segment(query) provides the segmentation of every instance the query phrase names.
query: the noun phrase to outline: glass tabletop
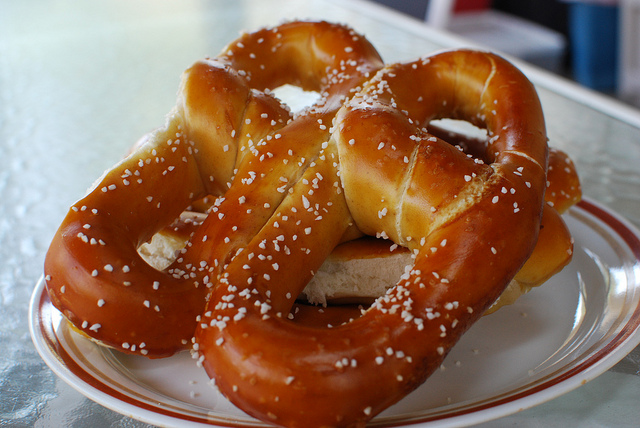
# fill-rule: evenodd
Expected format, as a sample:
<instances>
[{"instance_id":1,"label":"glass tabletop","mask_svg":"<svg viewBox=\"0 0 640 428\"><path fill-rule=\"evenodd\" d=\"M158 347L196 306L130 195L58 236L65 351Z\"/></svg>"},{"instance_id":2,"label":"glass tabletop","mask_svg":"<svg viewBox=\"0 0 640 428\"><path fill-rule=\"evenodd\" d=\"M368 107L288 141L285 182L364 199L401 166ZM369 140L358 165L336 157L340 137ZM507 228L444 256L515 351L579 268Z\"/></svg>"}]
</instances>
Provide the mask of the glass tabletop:
<instances>
[{"instance_id":1,"label":"glass tabletop","mask_svg":"<svg viewBox=\"0 0 640 428\"><path fill-rule=\"evenodd\" d=\"M243 31L294 19L324 19L348 24L369 38L387 63L411 59L445 48L475 45L471 42L430 28L412 19L364 1L296 0L181 1L119 0L113 1L45 0L0 1L0 321L0 426L47 426L142 427L147 425L94 403L57 378L35 351L28 330L28 301L42 273L43 259L51 238L70 205L143 134L162 124L165 114L174 106L180 73L198 58L216 55L224 45ZM582 179L584 195L639 225L640 218L640 113L636 110L527 65L518 63L539 89L551 144L568 152L574 160ZM637 420L640 414L636 401L640 390L640 350L634 351L605 374L574 391L539 406L493 422L489 426L589 426L623 426Z\"/></svg>"}]
</instances>

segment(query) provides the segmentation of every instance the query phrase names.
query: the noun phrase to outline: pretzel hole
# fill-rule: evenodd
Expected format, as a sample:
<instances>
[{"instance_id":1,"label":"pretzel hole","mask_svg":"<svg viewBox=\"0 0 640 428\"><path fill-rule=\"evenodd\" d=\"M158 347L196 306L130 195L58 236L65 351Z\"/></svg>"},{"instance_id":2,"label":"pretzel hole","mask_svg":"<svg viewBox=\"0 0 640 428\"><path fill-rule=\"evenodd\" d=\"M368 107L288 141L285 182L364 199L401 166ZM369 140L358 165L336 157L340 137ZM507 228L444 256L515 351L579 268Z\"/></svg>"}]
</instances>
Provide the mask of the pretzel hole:
<instances>
[{"instance_id":1,"label":"pretzel hole","mask_svg":"<svg viewBox=\"0 0 640 428\"><path fill-rule=\"evenodd\" d=\"M443 119L438 119L430 121L429 126L436 127L446 131L463 135L470 138L485 140L487 139L487 130L474 125L465 120L445 118Z\"/></svg>"},{"instance_id":2,"label":"pretzel hole","mask_svg":"<svg viewBox=\"0 0 640 428\"><path fill-rule=\"evenodd\" d=\"M158 232L152 237L150 241L142 244L137 250L141 258L149 265L157 270L162 271L168 268L178 257L181 250L186 246L187 242L190 237L206 218L204 211L185 211L174 222Z\"/></svg>"},{"instance_id":3,"label":"pretzel hole","mask_svg":"<svg viewBox=\"0 0 640 428\"><path fill-rule=\"evenodd\" d=\"M363 311L368 308L370 304L349 303L333 304L322 306L314 305L304 301L297 301L292 308L289 318L295 323L311 327L322 328L329 328L338 326L352 321L362 316Z\"/></svg>"},{"instance_id":4,"label":"pretzel hole","mask_svg":"<svg viewBox=\"0 0 640 428\"><path fill-rule=\"evenodd\" d=\"M172 264L176 260L178 251L183 248L186 241L162 231L155 234L150 241L141 245L138 249L138 253L146 263L157 270L162 271Z\"/></svg>"},{"instance_id":5,"label":"pretzel hole","mask_svg":"<svg viewBox=\"0 0 640 428\"><path fill-rule=\"evenodd\" d=\"M297 299L289 317L295 323L320 327L336 326L356 319L380 297L407 275L415 263L411 253L407 248L401 247L385 238L363 237L338 245L323 263Z\"/></svg>"},{"instance_id":6,"label":"pretzel hole","mask_svg":"<svg viewBox=\"0 0 640 428\"><path fill-rule=\"evenodd\" d=\"M469 122L464 120L451 119L445 118L430 121L428 125L429 132L441 139L453 145L458 147L468 155L488 163L489 161L486 155L486 151L488 139L488 134L487 130L476 126Z\"/></svg>"},{"instance_id":7,"label":"pretzel hole","mask_svg":"<svg viewBox=\"0 0 640 428\"><path fill-rule=\"evenodd\" d=\"M320 94L315 91L306 91L297 86L286 84L272 90L273 95L274 95L288 106L292 112L300 112L304 110L318 102L320 98Z\"/></svg>"}]
</instances>

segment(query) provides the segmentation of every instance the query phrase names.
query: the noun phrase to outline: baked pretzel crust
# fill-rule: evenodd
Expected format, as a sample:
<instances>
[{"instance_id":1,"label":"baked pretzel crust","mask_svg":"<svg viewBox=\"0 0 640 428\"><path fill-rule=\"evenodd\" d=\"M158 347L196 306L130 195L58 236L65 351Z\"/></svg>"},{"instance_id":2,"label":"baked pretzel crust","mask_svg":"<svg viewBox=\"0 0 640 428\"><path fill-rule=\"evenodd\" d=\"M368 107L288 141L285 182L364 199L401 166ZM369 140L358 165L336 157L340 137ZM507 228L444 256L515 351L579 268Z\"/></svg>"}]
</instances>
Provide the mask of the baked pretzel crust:
<instances>
[{"instance_id":1,"label":"baked pretzel crust","mask_svg":"<svg viewBox=\"0 0 640 428\"><path fill-rule=\"evenodd\" d=\"M547 146L542 112L534 88L516 68L496 55L467 51L444 52L416 62L385 67L339 110L331 139L266 225L224 271L195 335L204 368L230 400L255 417L286 426L345 426L360 425L416 388L436 369L462 334L497 298L531 254L538 234L546 182ZM415 254L414 268L359 318L332 328L314 328L292 323L287 317L310 272L314 272L354 222L364 234L383 236L410 248ZM486 153L489 164L473 159L422 129L430 120L443 117L464 119L487 129L491 138ZM322 176L313 188L309 177Z\"/></svg>"},{"instance_id":2,"label":"baked pretzel crust","mask_svg":"<svg viewBox=\"0 0 640 428\"><path fill-rule=\"evenodd\" d=\"M214 58L198 61L183 74L177 105L162 128L146 136L134 152L108 172L71 209L54 238L45 262L46 286L54 305L81 331L104 344L128 353L160 358L189 347L223 394L244 411L262 420L285 426L361 426L424 382L468 328L489 309L516 275L524 283L538 283L569 261L568 232L559 214L580 198L579 183L566 154L551 151L552 165L568 164L547 172L549 152L541 107L533 85L511 64L495 54L468 50L446 51L415 61L384 66L371 43L347 27L321 22L293 22L243 35ZM330 315L332 327L303 311L296 321L296 298L326 258L340 244L364 235L383 237L411 250L414 265L382 296L359 315L342 310ZM176 259L163 269L152 268L138 253L140 246L196 206L202 206L207 215L188 217L197 223ZM430 123L439 118L462 119L488 132L486 141L450 144ZM294 115L270 91L286 83L320 93L319 102Z\"/></svg>"},{"instance_id":3,"label":"baked pretzel crust","mask_svg":"<svg viewBox=\"0 0 640 428\"><path fill-rule=\"evenodd\" d=\"M81 331L104 344L125 352L154 357L167 356L191 346L194 332L210 290L225 265L265 224L291 185L317 154L328 137L331 120L348 95L382 65L381 59L368 41L347 27L323 22L293 22L243 35L224 49L218 57L197 62L184 73L176 107L169 116L165 126L146 137L137 150L105 174L88 194L72 207L54 237L45 261L46 286L53 304ZM138 254L137 249L157 232L172 223L184 210L205 197L215 198L209 215L172 265L162 271L151 268ZM286 83L321 92L320 100L296 119L269 91ZM272 187L261 175L267 170L278 184ZM229 199L243 206L232 211L227 210Z\"/></svg>"}]
</instances>

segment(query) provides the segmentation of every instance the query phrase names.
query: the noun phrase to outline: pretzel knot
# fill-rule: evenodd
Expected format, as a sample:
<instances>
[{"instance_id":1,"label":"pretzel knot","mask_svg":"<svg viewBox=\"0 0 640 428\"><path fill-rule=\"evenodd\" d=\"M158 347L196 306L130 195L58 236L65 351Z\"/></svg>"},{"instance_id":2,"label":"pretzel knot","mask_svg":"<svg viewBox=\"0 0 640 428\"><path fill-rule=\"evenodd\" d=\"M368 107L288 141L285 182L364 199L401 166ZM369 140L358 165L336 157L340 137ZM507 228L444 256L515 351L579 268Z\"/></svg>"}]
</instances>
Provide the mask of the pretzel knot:
<instances>
[{"instance_id":1,"label":"pretzel knot","mask_svg":"<svg viewBox=\"0 0 640 428\"><path fill-rule=\"evenodd\" d=\"M346 98L383 64L370 43L347 27L326 23L294 22L243 35L215 58L199 61L184 73L177 105L164 127L146 136L141 147L104 175L89 193L72 207L55 236L45 261L45 281L52 303L80 330L96 340L125 352L157 357L170 355L191 345L197 321L204 310L207 295L224 266L245 246L270 218L304 168L310 165L328 138L331 121ZM217 198L207 218L173 264L164 270L156 270L143 261L137 251L138 247L175 220L190 205L207 195ZM319 101L296 118L268 90L289 83L321 94ZM277 191L268 188L274 180L278 182Z\"/></svg>"},{"instance_id":2,"label":"pretzel knot","mask_svg":"<svg viewBox=\"0 0 640 428\"><path fill-rule=\"evenodd\" d=\"M465 330L495 301L532 252L539 228L545 188L547 148L542 111L533 86L517 69L496 55L467 51L441 53L418 61L385 67L338 111L332 136L284 197L269 220L224 269L196 331L196 344L205 368L221 390L233 403L256 417L285 426L345 426L360 425L416 388L436 369ZM414 267L357 319L331 328L301 326L288 320L294 299L334 246L345 239L354 224L365 234L383 236L410 248L415 256ZM481 160L472 158L425 130L430 120L445 117L463 119L486 129L490 138Z\"/></svg>"},{"instance_id":3,"label":"pretzel knot","mask_svg":"<svg viewBox=\"0 0 640 428\"><path fill-rule=\"evenodd\" d=\"M197 62L183 74L177 105L162 128L147 135L138 149L108 172L72 207L54 238L45 262L46 285L52 302L82 333L124 352L162 358L190 346L224 395L252 416L284 426L359 426L419 386L439 365L463 333L493 304L517 272L533 284L555 269L543 256L525 264L536 244L543 211L552 229L565 232L561 240L550 240L555 252L562 252L570 236L558 213L573 203L579 192L564 193L566 182L576 178L571 169L547 197L558 209L544 204L547 171L548 150L541 107L532 84L508 62L493 54L468 51L445 52L413 62L385 66L370 43L346 27L324 23L294 22L240 36L217 57ZM384 237L413 251L413 265L388 292L352 320L328 328L293 322L293 302L335 246L365 234ZM204 198L214 201L174 262L165 269L153 269L139 256L138 248ZM487 130L488 140L466 152L436 136L428 127L437 118L462 119ZM287 83L320 93L320 101L295 116L269 91ZM562 154L553 151L553 165L561 165ZM553 257L553 264L567 259Z\"/></svg>"}]
</instances>

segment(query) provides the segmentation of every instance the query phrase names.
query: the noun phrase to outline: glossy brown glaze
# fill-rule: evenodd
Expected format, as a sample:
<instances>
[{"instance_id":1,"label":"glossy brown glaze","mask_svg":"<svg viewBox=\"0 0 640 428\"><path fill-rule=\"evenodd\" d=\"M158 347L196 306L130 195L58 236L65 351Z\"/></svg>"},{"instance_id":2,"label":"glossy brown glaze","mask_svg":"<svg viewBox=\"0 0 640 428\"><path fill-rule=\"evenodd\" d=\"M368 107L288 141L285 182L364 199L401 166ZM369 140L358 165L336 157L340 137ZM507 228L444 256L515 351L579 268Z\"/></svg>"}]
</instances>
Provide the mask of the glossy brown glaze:
<instances>
[{"instance_id":1,"label":"glossy brown glaze","mask_svg":"<svg viewBox=\"0 0 640 428\"><path fill-rule=\"evenodd\" d=\"M195 328L204 309L207 295L221 270L269 219L290 186L317 155L329 135L332 118L348 95L383 64L374 48L364 39L348 28L323 22L291 22L278 27L244 35L224 49L218 57L197 62L184 73L176 107L168 117L166 125L143 139L136 150L102 177L91 191L73 206L55 235L45 261L46 286L52 302L76 326L91 337L124 352L161 357L191 346ZM205 197L211 198L209 214L173 264L163 272L152 268L137 254L137 248L176 219L188 206L201 203ZM322 93L320 100L297 118L268 91L283 84L291 84ZM271 173L272 181L262 178L264 172Z\"/></svg>"},{"instance_id":2,"label":"glossy brown glaze","mask_svg":"<svg viewBox=\"0 0 640 428\"><path fill-rule=\"evenodd\" d=\"M488 309L514 277L533 283L562 267L570 258L570 236L558 213L579 199L579 183L571 162L560 152L551 154L552 174L547 175L548 151L542 113L534 88L516 68L497 55L471 51L444 52L412 62L385 67L370 43L347 27L321 22L293 22L243 35L216 57L197 62L183 74L177 105L162 128L144 138L133 153L105 174L88 194L72 207L52 242L45 264L46 282L51 301L82 332L107 345L129 353L159 358L190 347L224 395L246 412L262 420L285 426L360 426L419 386L439 365L460 336ZM297 296L327 257L368 257L390 252L390 241L414 255L414 266L385 294L368 307L316 308L296 302ZM143 261L137 250L159 231L188 238L169 268L156 270ZM463 143L446 142L429 127L432 119L459 118L487 130L487 139ZM319 102L294 115L269 92L286 83L320 93ZM362 241L343 245L365 234L386 240Z\"/></svg>"},{"instance_id":3,"label":"glossy brown glaze","mask_svg":"<svg viewBox=\"0 0 640 428\"><path fill-rule=\"evenodd\" d=\"M228 398L251 415L283 426L363 426L367 421L421 384L440 364L455 342L494 302L531 254L538 236L546 186L547 144L541 108L534 88L516 68L496 55L467 51L440 53L418 61L385 67L337 113L333 135L260 232L224 270L195 335L204 368ZM416 255L414 268L359 318L332 328L310 327L290 322L288 315L306 280L354 225L365 234L384 237L409 248ZM488 130L489 140L483 163L423 130L425 124L438 117L462 118ZM324 178L311 184L312 176Z\"/></svg>"}]
</instances>

